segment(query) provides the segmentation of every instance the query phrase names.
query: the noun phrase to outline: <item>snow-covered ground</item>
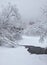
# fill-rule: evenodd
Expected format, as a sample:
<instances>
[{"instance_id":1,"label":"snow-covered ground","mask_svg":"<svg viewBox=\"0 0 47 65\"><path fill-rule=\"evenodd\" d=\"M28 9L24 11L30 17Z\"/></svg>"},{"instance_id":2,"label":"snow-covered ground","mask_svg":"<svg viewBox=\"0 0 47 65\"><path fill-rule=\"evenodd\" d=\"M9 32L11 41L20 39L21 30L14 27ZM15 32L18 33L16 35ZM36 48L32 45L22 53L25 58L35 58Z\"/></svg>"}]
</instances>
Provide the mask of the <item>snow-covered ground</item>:
<instances>
[{"instance_id":1,"label":"snow-covered ground","mask_svg":"<svg viewBox=\"0 0 47 65\"><path fill-rule=\"evenodd\" d=\"M47 46L47 38L43 40L45 41L42 43L39 42L40 37L36 36L31 36L33 37L29 36L23 36L23 38L20 42L19 44L24 45L31 45L39 47L46 48Z\"/></svg>"},{"instance_id":2,"label":"snow-covered ground","mask_svg":"<svg viewBox=\"0 0 47 65\"><path fill-rule=\"evenodd\" d=\"M27 52L27 51L24 47L10 48L0 47L0 65L47 65L47 55L44 54L42 55L31 54ZM18 43L21 44L26 44L24 45L28 44L29 46L29 44L34 45L36 46L37 44L37 46L46 47L46 42L45 44L43 43L44 44L39 43L41 44L38 43L38 38L36 37L31 37L23 36L23 39ZM45 45L45 46L44 46L44 45Z\"/></svg>"},{"instance_id":3,"label":"snow-covered ground","mask_svg":"<svg viewBox=\"0 0 47 65\"><path fill-rule=\"evenodd\" d=\"M17 48L0 48L0 65L47 65L47 55L37 55L33 54L35 55L30 55L26 50L24 47L19 47Z\"/></svg>"}]
</instances>

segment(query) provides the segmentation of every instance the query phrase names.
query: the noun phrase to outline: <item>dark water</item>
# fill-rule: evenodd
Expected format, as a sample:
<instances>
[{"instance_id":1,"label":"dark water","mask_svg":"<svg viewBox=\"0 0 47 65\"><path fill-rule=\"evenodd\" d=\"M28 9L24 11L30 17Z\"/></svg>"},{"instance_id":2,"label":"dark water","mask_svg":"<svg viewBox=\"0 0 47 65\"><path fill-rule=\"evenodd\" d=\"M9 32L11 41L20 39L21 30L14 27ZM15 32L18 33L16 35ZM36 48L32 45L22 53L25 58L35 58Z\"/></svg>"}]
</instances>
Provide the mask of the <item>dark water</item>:
<instances>
[{"instance_id":1,"label":"dark water","mask_svg":"<svg viewBox=\"0 0 47 65\"><path fill-rule=\"evenodd\" d=\"M28 48L27 51L32 54L47 54L47 48L44 48L32 46L25 46L25 48Z\"/></svg>"}]
</instances>

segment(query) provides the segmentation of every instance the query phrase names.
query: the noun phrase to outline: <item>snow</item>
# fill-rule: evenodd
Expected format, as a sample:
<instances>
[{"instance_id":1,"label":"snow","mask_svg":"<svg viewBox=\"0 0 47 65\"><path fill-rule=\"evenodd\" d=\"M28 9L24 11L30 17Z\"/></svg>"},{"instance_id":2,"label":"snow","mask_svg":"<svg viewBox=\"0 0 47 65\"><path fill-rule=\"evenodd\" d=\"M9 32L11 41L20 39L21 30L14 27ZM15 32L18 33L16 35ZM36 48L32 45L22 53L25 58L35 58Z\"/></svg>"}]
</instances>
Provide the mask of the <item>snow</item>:
<instances>
[{"instance_id":1,"label":"snow","mask_svg":"<svg viewBox=\"0 0 47 65\"><path fill-rule=\"evenodd\" d=\"M47 55L44 54L42 55L31 54L27 52L27 51L24 47L10 48L0 47L0 65L47 65ZM41 44L40 42L40 45L38 41L39 37L31 37L23 36L23 39L18 43L23 45L24 43L25 45L28 44L29 45L30 44L31 45L36 45L34 46L38 45L36 46L46 47L46 44L45 43Z\"/></svg>"},{"instance_id":2,"label":"snow","mask_svg":"<svg viewBox=\"0 0 47 65\"><path fill-rule=\"evenodd\" d=\"M1 48L0 46L0 65L47 65L47 55L36 55L34 54L35 55L30 55L26 50L24 47L12 48Z\"/></svg>"},{"instance_id":3,"label":"snow","mask_svg":"<svg viewBox=\"0 0 47 65\"><path fill-rule=\"evenodd\" d=\"M11 48L9 47L8 49L7 47L3 47L4 46L0 47L0 65L47 65L47 55L44 54L41 54L42 55L30 54L30 53L28 53L27 49L25 49L23 46L18 46L16 48ZM33 18L33 20L35 20L39 18L41 13L40 10L41 9L40 7L43 7L43 4L46 4L46 1L43 1L41 0L40 1L39 0L38 1L37 0L34 2L34 0L31 1L31 0L28 1L27 0L21 0L19 1L19 0L17 0L15 1L15 0L12 0L12 1L8 0L8 1L4 0L2 1L0 0L1 3L0 3L0 10L1 10L0 12L2 11L2 7L6 6L6 4L8 4L8 2L12 2L12 4L16 3L16 5L19 10L19 11L21 13L22 19L24 21L24 19L27 19L25 21L29 20ZM39 42L39 39L40 37L34 37L32 36L32 37L31 36L22 36L24 38L21 41L19 41L19 43L20 45L32 45L32 46L43 47L43 48L46 48L47 47L47 39L45 39L45 41L42 43ZM11 41L8 39L10 35L12 38L13 34L10 34L10 32L7 31L10 30L10 29L4 31L4 28L3 29L1 28L0 30L3 34L2 36L0 36L1 40L3 40L3 44L6 44L7 45L8 44L10 46L10 45L14 45L15 46L14 44L16 43L16 41L15 42L14 41L12 42L12 41ZM32 29L35 28L34 31L38 29L38 27L35 26L39 25L39 23L35 25L34 27L32 27ZM12 20L11 19L11 16L9 21L12 21L10 23L13 22L14 23L15 21L13 22L13 20L14 18L12 18ZM44 26L44 28L47 28L45 27L47 24L45 23L46 24L45 26L43 25ZM17 23L16 26L17 24L20 25L20 24ZM28 28L29 30L30 28ZM27 29L26 31L28 31ZM12 32L14 32L13 30ZM3 20L1 21L2 22ZM9 36L6 35L9 35ZM43 23L44 24L44 22ZM4 42L4 41L6 41ZM34 4L33 4L34 3ZM4 4L4 5L3 5ZM29 4L30 4L30 5ZM39 12L39 13L38 13ZM44 17L45 18L45 17ZM3 18L4 19L4 18ZM42 18L43 19L43 18ZM45 20L45 19L44 19ZM5 21L5 20L4 20ZM14 25L14 24L13 24ZM5 26L6 27L6 26ZM35 27L36 27L36 28ZM1 29L2 29L2 30ZM30 31L29 31L30 32ZM1 35L1 34L0 34ZM12 35L12 36L11 36ZM2 38L1 37L2 37ZM7 37L8 37L8 38ZM8 42L8 43L7 42ZM13 42L14 42L14 43ZM6 44L7 43L7 44Z\"/></svg>"},{"instance_id":4,"label":"snow","mask_svg":"<svg viewBox=\"0 0 47 65\"><path fill-rule=\"evenodd\" d=\"M24 45L31 45L39 47L46 48L47 46L47 38L45 39L43 43L40 43L39 41L40 37L38 36L23 36L23 38L20 42L19 44Z\"/></svg>"}]
</instances>

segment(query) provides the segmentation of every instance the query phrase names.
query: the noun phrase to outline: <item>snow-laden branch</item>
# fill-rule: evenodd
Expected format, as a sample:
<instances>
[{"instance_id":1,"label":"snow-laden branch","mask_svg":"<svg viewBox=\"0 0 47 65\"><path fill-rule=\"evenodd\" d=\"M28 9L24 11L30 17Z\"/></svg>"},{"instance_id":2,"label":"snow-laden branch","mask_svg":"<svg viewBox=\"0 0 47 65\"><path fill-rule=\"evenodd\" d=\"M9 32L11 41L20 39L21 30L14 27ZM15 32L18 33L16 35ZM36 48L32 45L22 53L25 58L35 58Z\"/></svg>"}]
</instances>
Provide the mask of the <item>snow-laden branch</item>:
<instances>
[{"instance_id":1,"label":"snow-laden branch","mask_svg":"<svg viewBox=\"0 0 47 65\"><path fill-rule=\"evenodd\" d=\"M4 41L6 41L5 45L6 44L7 44L11 46L12 47L17 47L18 46L18 42L15 41L15 42L12 41L7 38L7 37L4 36L0 38Z\"/></svg>"}]
</instances>

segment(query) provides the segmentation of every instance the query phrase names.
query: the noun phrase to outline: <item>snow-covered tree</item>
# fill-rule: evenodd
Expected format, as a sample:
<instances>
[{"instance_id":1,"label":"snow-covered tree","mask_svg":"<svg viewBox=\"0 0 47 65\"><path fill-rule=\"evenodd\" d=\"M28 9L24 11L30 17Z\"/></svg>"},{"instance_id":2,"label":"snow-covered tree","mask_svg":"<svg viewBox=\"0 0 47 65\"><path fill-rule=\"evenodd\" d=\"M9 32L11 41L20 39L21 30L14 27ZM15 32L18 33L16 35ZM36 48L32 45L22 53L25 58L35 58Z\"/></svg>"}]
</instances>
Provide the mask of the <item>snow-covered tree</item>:
<instances>
[{"instance_id":1,"label":"snow-covered tree","mask_svg":"<svg viewBox=\"0 0 47 65\"><path fill-rule=\"evenodd\" d=\"M39 28L42 32L41 37L40 35L40 40L38 41L43 42L44 40L47 36L47 5L43 8L41 8L42 12L41 19L40 18L41 22L41 23L39 27Z\"/></svg>"},{"instance_id":2,"label":"snow-covered tree","mask_svg":"<svg viewBox=\"0 0 47 65\"><path fill-rule=\"evenodd\" d=\"M5 42L6 43L5 46L6 44L11 46L12 44L12 46L16 44L15 40L16 41L17 41L21 39L22 39L21 33L23 29L22 27L22 23L20 13L19 15L18 10L15 5L12 5L10 4L6 6L2 11L1 19L0 17L2 24L1 22L0 29L0 34L1 32L2 36L0 35L1 40L2 38L2 42L4 40L3 44ZM0 43L0 45L1 45L1 44Z\"/></svg>"}]
</instances>

